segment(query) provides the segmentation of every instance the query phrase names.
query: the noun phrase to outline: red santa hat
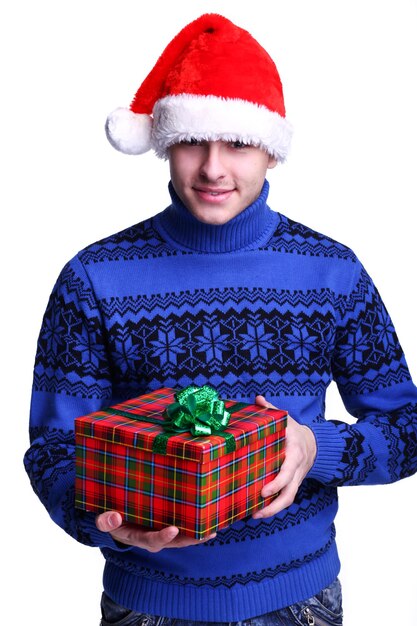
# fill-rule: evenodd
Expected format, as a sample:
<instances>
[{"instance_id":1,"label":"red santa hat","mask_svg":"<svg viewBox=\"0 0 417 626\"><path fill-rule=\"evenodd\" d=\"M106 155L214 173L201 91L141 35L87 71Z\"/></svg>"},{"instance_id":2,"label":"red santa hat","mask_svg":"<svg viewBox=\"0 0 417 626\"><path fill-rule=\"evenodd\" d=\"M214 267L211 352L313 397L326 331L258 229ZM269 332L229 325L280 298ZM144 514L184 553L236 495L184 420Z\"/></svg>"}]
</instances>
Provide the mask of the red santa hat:
<instances>
[{"instance_id":1,"label":"red santa hat","mask_svg":"<svg viewBox=\"0 0 417 626\"><path fill-rule=\"evenodd\" d=\"M290 123L286 120L282 85L276 66L267 52L249 33L219 14L205 14L186 26L171 41L139 88L129 108L118 108L109 115L106 125L107 138L115 148L126 154L142 154L153 148L159 157L167 159L167 150L173 144L192 139L237 141L261 147L280 161L286 160L292 133Z\"/></svg>"}]
</instances>

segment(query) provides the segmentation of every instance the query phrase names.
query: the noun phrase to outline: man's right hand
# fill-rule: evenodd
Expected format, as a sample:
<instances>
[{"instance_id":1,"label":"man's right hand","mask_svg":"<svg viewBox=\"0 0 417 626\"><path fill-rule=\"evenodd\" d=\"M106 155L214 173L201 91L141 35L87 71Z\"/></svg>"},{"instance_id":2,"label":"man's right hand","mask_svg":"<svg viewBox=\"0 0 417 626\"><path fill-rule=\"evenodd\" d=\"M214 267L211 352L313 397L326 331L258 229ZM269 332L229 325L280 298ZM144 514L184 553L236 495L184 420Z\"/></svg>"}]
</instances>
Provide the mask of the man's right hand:
<instances>
[{"instance_id":1,"label":"man's right hand","mask_svg":"<svg viewBox=\"0 0 417 626\"><path fill-rule=\"evenodd\" d=\"M154 531L146 530L139 526L132 524L124 523L121 515L116 511L109 511L99 514L96 518L96 525L99 530L103 532L109 532L114 540L123 544L140 548L153 552L157 552L165 548L178 548L201 544L206 541L215 537L215 533L203 540L195 539L185 536L179 536L179 529L174 526L169 526L159 531Z\"/></svg>"}]
</instances>

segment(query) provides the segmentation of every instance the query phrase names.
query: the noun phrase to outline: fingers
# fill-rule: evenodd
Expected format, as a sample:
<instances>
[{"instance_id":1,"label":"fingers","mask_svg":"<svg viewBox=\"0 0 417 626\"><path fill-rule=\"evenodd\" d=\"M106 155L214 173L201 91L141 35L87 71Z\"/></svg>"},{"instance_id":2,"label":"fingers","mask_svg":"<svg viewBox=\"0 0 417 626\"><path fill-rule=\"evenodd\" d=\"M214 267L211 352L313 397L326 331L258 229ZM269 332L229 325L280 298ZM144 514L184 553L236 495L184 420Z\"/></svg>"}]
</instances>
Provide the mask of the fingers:
<instances>
[{"instance_id":1,"label":"fingers","mask_svg":"<svg viewBox=\"0 0 417 626\"><path fill-rule=\"evenodd\" d=\"M253 518L258 519L270 517L278 513L282 510L289 507L293 503L297 493L299 486L297 482L291 482L282 489L279 494L269 505L258 511L253 514Z\"/></svg>"},{"instance_id":2,"label":"fingers","mask_svg":"<svg viewBox=\"0 0 417 626\"><path fill-rule=\"evenodd\" d=\"M175 540L170 543L172 544L165 546L168 548L173 548L186 547L194 545L199 545L215 537L217 533L213 533L206 538L202 539L194 539L184 536L178 535Z\"/></svg>"},{"instance_id":3,"label":"fingers","mask_svg":"<svg viewBox=\"0 0 417 626\"><path fill-rule=\"evenodd\" d=\"M273 480L263 486L261 493L262 497L266 498L275 495L279 494L283 489L293 482L297 482L297 466L292 464L290 459L284 461L278 474Z\"/></svg>"},{"instance_id":4,"label":"fingers","mask_svg":"<svg viewBox=\"0 0 417 626\"><path fill-rule=\"evenodd\" d=\"M179 530L173 526L167 527L160 531L146 531L132 524L123 524L123 520L121 514L116 511L108 511L101 514L96 517L96 525L99 530L103 532L109 532L115 540L125 544L144 548L150 551L158 551L170 543L177 537Z\"/></svg>"},{"instance_id":5,"label":"fingers","mask_svg":"<svg viewBox=\"0 0 417 626\"><path fill-rule=\"evenodd\" d=\"M146 531L135 528L132 529L132 533L130 537L131 545L135 545L143 548L151 552L158 552L163 549L170 546L177 537L179 532L178 527L170 526L158 531Z\"/></svg>"},{"instance_id":6,"label":"fingers","mask_svg":"<svg viewBox=\"0 0 417 626\"><path fill-rule=\"evenodd\" d=\"M163 549L168 548L176 548L187 547L200 544L205 541L214 537L214 534L204 540L195 539L185 536L179 534L179 529L174 526L170 526L158 531L145 530L133 525L126 525L111 535L118 540L129 545L142 548L150 552L158 552Z\"/></svg>"},{"instance_id":7,"label":"fingers","mask_svg":"<svg viewBox=\"0 0 417 626\"><path fill-rule=\"evenodd\" d=\"M277 476L262 488L261 494L263 498L278 495L273 501L261 510L254 513L253 518L259 518L268 517L275 514L288 507L294 502L298 489L314 462L317 449L314 435L310 429L306 426L299 424L288 415L285 459ZM257 396L257 402L262 406L266 406L260 402L265 401L262 396Z\"/></svg>"},{"instance_id":8,"label":"fingers","mask_svg":"<svg viewBox=\"0 0 417 626\"><path fill-rule=\"evenodd\" d=\"M96 516L96 525L99 530L103 532L109 532L114 540L128 546L132 546L141 548L151 552L157 552L165 548L175 548L186 547L199 544L215 537L215 533L203 540L195 539L185 536L180 536L178 527L170 526L157 531L147 530L133 524L124 524L122 517L117 511L109 511Z\"/></svg>"},{"instance_id":9,"label":"fingers","mask_svg":"<svg viewBox=\"0 0 417 626\"><path fill-rule=\"evenodd\" d=\"M256 519L268 517L277 513L285 508L289 507L293 502L296 496L298 489L303 477L298 470L298 465L286 459L281 467L279 474L270 482L263 486L261 493L262 497L266 498L277 494L278 497L262 509L254 513L253 516Z\"/></svg>"}]
</instances>

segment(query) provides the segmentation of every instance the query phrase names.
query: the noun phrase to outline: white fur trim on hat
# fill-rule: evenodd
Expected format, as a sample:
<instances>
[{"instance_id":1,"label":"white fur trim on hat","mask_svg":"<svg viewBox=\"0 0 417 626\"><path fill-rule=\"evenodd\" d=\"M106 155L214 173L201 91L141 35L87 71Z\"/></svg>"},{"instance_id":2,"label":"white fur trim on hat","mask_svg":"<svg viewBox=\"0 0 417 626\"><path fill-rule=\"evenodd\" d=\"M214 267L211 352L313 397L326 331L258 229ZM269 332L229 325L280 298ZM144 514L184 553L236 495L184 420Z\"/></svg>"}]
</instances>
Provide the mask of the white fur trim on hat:
<instances>
[{"instance_id":1,"label":"white fur trim on hat","mask_svg":"<svg viewBox=\"0 0 417 626\"><path fill-rule=\"evenodd\" d=\"M165 97L156 102L153 110L152 147L160 158L167 158L167 150L171 145L194 138L199 140L214 141L218 140L231 141L239 141L263 148L272 156L280 161L284 161L288 154L292 133L292 127L286 119L263 106L245 100L206 96L182 94Z\"/></svg>"},{"instance_id":2,"label":"white fur trim on hat","mask_svg":"<svg viewBox=\"0 0 417 626\"><path fill-rule=\"evenodd\" d=\"M152 118L146 114L137 114L126 108L117 108L108 116L105 127L108 140L116 149L126 154L135 155L141 154L147 152L151 147Z\"/></svg>"}]
</instances>

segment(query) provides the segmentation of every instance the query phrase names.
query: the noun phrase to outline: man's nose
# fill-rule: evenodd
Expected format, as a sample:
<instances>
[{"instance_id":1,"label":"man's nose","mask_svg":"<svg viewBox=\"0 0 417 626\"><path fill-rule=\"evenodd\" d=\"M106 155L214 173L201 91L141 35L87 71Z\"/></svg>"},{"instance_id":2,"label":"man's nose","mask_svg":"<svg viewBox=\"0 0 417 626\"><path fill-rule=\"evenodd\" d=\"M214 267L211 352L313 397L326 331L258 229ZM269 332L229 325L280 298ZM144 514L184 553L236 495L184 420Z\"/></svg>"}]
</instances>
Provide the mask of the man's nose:
<instances>
[{"instance_id":1,"label":"man's nose","mask_svg":"<svg viewBox=\"0 0 417 626\"><path fill-rule=\"evenodd\" d=\"M205 149L202 156L202 161L200 169L200 173L206 180L214 181L224 177L226 173L225 168L225 164L224 153L221 142L209 142L205 145Z\"/></svg>"}]
</instances>

